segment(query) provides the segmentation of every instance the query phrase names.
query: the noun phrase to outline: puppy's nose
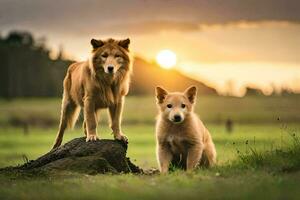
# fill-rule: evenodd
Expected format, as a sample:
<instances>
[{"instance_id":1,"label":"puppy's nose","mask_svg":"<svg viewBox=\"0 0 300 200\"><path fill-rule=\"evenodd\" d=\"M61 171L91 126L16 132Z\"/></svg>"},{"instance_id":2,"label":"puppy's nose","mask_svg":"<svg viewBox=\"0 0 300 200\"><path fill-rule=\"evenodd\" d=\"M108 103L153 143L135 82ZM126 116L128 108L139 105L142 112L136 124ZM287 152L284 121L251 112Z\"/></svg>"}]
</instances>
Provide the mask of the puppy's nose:
<instances>
[{"instance_id":1,"label":"puppy's nose","mask_svg":"<svg viewBox=\"0 0 300 200\"><path fill-rule=\"evenodd\" d=\"M107 68L109 73L113 73L114 69L114 67L112 66L108 66L108 68Z\"/></svg>"},{"instance_id":2,"label":"puppy's nose","mask_svg":"<svg viewBox=\"0 0 300 200\"><path fill-rule=\"evenodd\" d=\"M181 116L179 115L175 115L174 118L174 122L180 122L181 120Z\"/></svg>"}]
</instances>

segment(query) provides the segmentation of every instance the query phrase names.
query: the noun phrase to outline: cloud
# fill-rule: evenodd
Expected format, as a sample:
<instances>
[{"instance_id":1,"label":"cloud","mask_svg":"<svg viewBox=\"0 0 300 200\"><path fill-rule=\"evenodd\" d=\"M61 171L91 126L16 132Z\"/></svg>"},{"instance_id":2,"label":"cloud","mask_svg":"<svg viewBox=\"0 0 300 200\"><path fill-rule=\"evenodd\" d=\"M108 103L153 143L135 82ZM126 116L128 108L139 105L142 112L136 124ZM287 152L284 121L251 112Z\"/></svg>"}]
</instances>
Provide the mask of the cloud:
<instances>
[{"instance_id":1,"label":"cloud","mask_svg":"<svg viewBox=\"0 0 300 200\"><path fill-rule=\"evenodd\" d=\"M165 21L142 21L138 22L118 23L113 24L105 25L98 29L93 28L91 31L88 26L86 30L85 30L87 34L93 32L91 33L98 34L100 33L105 34L109 34L113 33L116 35L121 34L119 35L124 35L124 33L132 35L146 34L150 34L167 31L187 32L200 31L204 31L210 29L223 29L227 28L248 29L252 29L264 27L265 28L269 27L286 28L294 27L294 25L300 25L299 21L283 21L267 20L245 21L246 20L228 22L224 23L217 23L213 24L196 22L171 21L163 20Z\"/></svg>"},{"instance_id":2,"label":"cloud","mask_svg":"<svg viewBox=\"0 0 300 200\"><path fill-rule=\"evenodd\" d=\"M194 31L198 31L200 27L200 25L196 23L189 22L171 21L143 21L141 22L140 22L117 23L108 25L104 28L103 27L98 30L94 30L94 31L98 31L102 33L110 33L121 34L125 32L125 33L134 35L137 34L151 34L164 31Z\"/></svg>"},{"instance_id":3,"label":"cloud","mask_svg":"<svg viewBox=\"0 0 300 200\"><path fill-rule=\"evenodd\" d=\"M3 29L13 27L21 27L74 33L89 32L102 32L100 33L122 32L126 31L131 33L140 34L151 33L157 31L166 30L189 31L199 30L199 24L210 25L219 24L219 25L243 21L247 22L272 21L283 21L299 23L300 19L300 2L296 0L289 0L288 2L283 0L246 0L242 1L238 0L226 0L221 1L217 0L168 0L164 1L156 0L139 0L119 1L113 0L109 1L89 0L84 1L80 0L66 0L62 1L54 0L28 0L24 1L16 0L0 0L0 26Z\"/></svg>"}]
</instances>

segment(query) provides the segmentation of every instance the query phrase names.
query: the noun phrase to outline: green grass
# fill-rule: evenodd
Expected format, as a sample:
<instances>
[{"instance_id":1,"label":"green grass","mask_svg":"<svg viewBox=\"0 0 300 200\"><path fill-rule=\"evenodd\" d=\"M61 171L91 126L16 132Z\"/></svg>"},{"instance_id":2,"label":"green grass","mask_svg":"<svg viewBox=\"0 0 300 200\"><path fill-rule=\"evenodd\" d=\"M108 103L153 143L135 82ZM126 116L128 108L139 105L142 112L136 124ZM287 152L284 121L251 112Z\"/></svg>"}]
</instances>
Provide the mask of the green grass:
<instances>
[{"instance_id":1,"label":"green grass","mask_svg":"<svg viewBox=\"0 0 300 200\"><path fill-rule=\"evenodd\" d=\"M0 195L0 199L201 199L199 198L208 199L297 199L299 196L299 173L295 175L276 176L259 172L253 173L245 173L242 175L234 175L230 177L217 177L212 174L207 172L183 173L179 173L163 176L156 175L152 176L119 175L117 176L108 175L86 176L75 175L62 177L42 178L17 180L8 180L1 184Z\"/></svg>"},{"instance_id":2,"label":"green grass","mask_svg":"<svg viewBox=\"0 0 300 200\"><path fill-rule=\"evenodd\" d=\"M285 146L290 143L291 138L286 135L290 132L293 132L299 130L300 126L296 124L291 124L287 127L283 127L279 122L278 124L252 125L236 125L234 128L234 132L230 134L226 133L225 127L213 124L206 124L212 134L218 153L218 163L222 165L227 163L237 158L237 150L244 152L249 151L249 146L253 146L258 150L265 151L280 146ZM0 166L16 165L23 162L24 156L30 159L34 159L46 152L50 149L56 134L56 128L47 129L31 128L28 135L24 135L22 129L16 128L8 128L6 129L0 129ZM146 168L156 167L155 148L155 142L154 125L128 125L124 124L124 133L126 133L129 138L129 144L128 155L139 165ZM72 138L84 136L81 129L76 129L65 133L64 141L72 140ZM100 126L98 131L101 138L113 138L110 131L107 126Z\"/></svg>"},{"instance_id":3,"label":"green grass","mask_svg":"<svg viewBox=\"0 0 300 200\"><path fill-rule=\"evenodd\" d=\"M206 124L213 136L218 154L218 166L212 169L201 169L189 173L178 171L168 175L100 175L92 176L77 174L59 174L49 177L19 177L0 175L0 199L100 199L150 199L165 198L180 199L184 198L195 199L202 197L206 199L221 199L243 198L247 199L260 198L272 198L279 199L284 198L297 199L300 176L299 168L288 172L279 171L267 166L273 163L272 159L262 166L253 164L262 157L267 158L271 156L276 157L275 149L287 149L293 146L295 141L289 134L299 131L300 126L296 124L283 125L279 124L237 125L232 134L227 134L222 126L211 124ZM52 144L56 129L32 129L29 135L24 135L22 129L12 128L0 129L0 167L24 163L22 154L31 160L48 151ZM154 129L152 125L139 125L135 126L124 124L124 130L130 140L128 156L136 163L144 168L156 167ZM80 128L66 133L65 141L82 135ZM111 138L109 129L102 126L100 130L102 138ZM256 155L251 154L251 148L255 150ZM273 162L278 165L283 162Z\"/></svg>"},{"instance_id":4,"label":"green grass","mask_svg":"<svg viewBox=\"0 0 300 200\"><path fill-rule=\"evenodd\" d=\"M299 160L300 156L298 136L300 132L299 96L283 97L255 97L237 98L215 97L199 97L196 111L201 117L212 134L218 153L218 165L211 169L202 169L192 172L177 171L167 175L134 175L130 174L112 175L101 175L91 176L82 174L66 173L61 173L49 176L34 175L30 176L18 176L14 174L0 174L0 199L121 199L246 199L296 199L300 196L299 185L300 179ZM57 123L59 115L60 99L19 99L8 102L0 99L0 167L23 164L28 159L35 159L50 149L57 131ZM154 127L156 111L154 97L128 97L126 101L124 115L123 131L129 138L129 144L128 155L133 162L145 169L157 168L155 149ZM37 121L36 126L29 126L29 134L24 134L23 127L11 126L11 122L17 119L25 120L49 120L55 125L42 127L39 121ZM108 128L106 116L106 112L103 112L99 129L100 138L112 138L111 132ZM77 128L65 134L64 142L83 135L81 128ZM231 135L225 132L224 122L228 117L234 121L234 130Z\"/></svg>"},{"instance_id":5,"label":"green grass","mask_svg":"<svg viewBox=\"0 0 300 200\"><path fill-rule=\"evenodd\" d=\"M300 140L299 136L295 133L289 133L292 140L289 145L284 145L284 147L280 146L266 151L260 151L254 146L248 147L246 152L239 152L239 158L236 162L236 165L242 167L246 168L259 169L265 169L269 171L274 173L279 172L291 172L300 170Z\"/></svg>"}]
</instances>

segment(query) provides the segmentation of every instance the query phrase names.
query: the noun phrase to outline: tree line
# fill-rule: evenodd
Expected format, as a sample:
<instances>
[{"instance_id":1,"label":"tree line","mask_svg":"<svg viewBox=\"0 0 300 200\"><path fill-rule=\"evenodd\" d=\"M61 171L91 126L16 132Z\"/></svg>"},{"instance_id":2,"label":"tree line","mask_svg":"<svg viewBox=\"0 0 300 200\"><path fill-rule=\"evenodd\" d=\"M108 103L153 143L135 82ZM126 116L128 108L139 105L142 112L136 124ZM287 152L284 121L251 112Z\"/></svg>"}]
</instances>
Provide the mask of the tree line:
<instances>
[{"instance_id":1,"label":"tree line","mask_svg":"<svg viewBox=\"0 0 300 200\"><path fill-rule=\"evenodd\" d=\"M63 59L60 55L54 59L50 59L50 50L46 48L44 40L39 41L34 38L30 32L11 31L6 37L0 37L0 56L1 60L0 69L0 97L5 98L42 96L46 97L57 96L61 96L62 90L62 83L67 67L72 61Z\"/></svg>"}]
</instances>

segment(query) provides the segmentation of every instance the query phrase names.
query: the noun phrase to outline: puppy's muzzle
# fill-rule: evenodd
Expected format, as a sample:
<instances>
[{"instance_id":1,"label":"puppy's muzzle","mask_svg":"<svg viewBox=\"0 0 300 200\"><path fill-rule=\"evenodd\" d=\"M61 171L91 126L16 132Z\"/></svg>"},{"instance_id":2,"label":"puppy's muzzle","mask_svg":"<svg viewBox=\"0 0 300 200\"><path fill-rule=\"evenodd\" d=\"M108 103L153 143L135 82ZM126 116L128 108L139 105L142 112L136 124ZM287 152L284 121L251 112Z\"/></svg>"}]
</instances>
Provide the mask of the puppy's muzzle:
<instances>
[{"instance_id":1,"label":"puppy's muzzle","mask_svg":"<svg viewBox=\"0 0 300 200\"><path fill-rule=\"evenodd\" d=\"M182 117L179 115L174 115L173 120L173 122L178 123L180 123L182 121Z\"/></svg>"}]
</instances>

